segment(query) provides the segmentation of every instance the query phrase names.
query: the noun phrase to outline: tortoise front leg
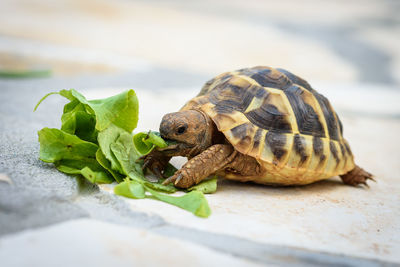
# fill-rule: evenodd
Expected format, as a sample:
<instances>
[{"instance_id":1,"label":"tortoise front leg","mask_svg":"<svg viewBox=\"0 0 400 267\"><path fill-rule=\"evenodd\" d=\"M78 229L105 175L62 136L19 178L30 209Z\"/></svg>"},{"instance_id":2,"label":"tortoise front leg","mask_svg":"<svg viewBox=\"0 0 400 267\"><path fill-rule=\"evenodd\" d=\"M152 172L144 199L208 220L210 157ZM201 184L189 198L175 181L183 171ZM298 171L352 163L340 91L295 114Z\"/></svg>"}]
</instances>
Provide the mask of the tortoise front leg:
<instances>
[{"instance_id":1,"label":"tortoise front leg","mask_svg":"<svg viewBox=\"0 0 400 267\"><path fill-rule=\"evenodd\" d=\"M144 162L142 168L143 172L147 169L148 169L155 175L159 178L164 178L164 170L168 163L171 158L172 157L166 156L161 152L156 150L153 150L153 151L146 155L140 158L144 160Z\"/></svg>"},{"instance_id":2,"label":"tortoise front leg","mask_svg":"<svg viewBox=\"0 0 400 267\"><path fill-rule=\"evenodd\" d=\"M186 164L184 164L180 170L176 171L174 175L166 180L165 180L163 184L167 184L173 182L175 186L183 188L187 188L195 184L197 184L201 181L206 178L211 174L224 167L228 164L233 160L237 153L231 145L217 144L210 147L198 155L189 160Z\"/></svg>"}]
</instances>

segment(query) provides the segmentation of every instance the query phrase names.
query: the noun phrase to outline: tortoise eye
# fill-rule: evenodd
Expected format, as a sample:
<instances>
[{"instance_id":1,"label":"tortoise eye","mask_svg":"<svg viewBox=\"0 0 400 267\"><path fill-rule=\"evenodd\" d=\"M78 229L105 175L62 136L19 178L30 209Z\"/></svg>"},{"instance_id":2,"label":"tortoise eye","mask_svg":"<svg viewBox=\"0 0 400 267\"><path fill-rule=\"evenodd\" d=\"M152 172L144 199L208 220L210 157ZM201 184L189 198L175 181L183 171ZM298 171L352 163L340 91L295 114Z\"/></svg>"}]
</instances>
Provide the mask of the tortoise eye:
<instances>
[{"instance_id":1,"label":"tortoise eye","mask_svg":"<svg viewBox=\"0 0 400 267\"><path fill-rule=\"evenodd\" d=\"M182 134L186 131L187 127L188 126L180 126L177 130L177 134L180 135L178 134Z\"/></svg>"}]
</instances>

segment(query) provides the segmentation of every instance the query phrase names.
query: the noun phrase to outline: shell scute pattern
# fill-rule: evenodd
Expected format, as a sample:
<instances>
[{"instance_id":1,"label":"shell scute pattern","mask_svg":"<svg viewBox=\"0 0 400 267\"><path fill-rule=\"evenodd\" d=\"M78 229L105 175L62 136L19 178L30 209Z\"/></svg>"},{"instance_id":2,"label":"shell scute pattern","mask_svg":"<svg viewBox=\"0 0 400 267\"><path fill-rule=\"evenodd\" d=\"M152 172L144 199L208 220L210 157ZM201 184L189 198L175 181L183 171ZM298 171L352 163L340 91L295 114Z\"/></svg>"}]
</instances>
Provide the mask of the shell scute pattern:
<instances>
[{"instance_id":1,"label":"shell scute pattern","mask_svg":"<svg viewBox=\"0 0 400 267\"><path fill-rule=\"evenodd\" d=\"M307 160L309 157L306 150L306 145L307 145L304 137L299 135L300 134L295 134L294 137L294 146L293 146L295 153L299 155L300 157L300 159L298 163L296 164L300 165L304 164Z\"/></svg>"},{"instance_id":2,"label":"shell scute pattern","mask_svg":"<svg viewBox=\"0 0 400 267\"><path fill-rule=\"evenodd\" d=\"M293 152L289 156L288 163L287 161L287 166L291 166L295 167L298 172L299 177L300 176L307 171L308 167L311 163L313 159L313 151L312 142L312 136L306 135L295 134L293 137Z\"/></svg>"},{"instance_id":3,"label":"shell scute pattern","mask_svg":"<svg viewBox=\"0 0 400 267\"><path fill-rule=\"evenodd\" d=\"M238 71L238 74L248 76L252 79L256 81L257 83L263 87L275 88L280 89L286 89L289 85L290 87L291 82L286 75L283 75L282 73L275 69L266 67L254 67L256 68L252 68L242 69Z\"/></svg>"},{"instance_id":4,"label":"shell scute pattern","mask_svg":"<svg viewBox=\"0 0 400 267\"><path fill-rule=\"evenodd\" d=\"M274 165L278 165L279 163L283 163L283 159L288 153L288 147L290 147L289 142L290 144L291 135L288 135L279 133L272 131L268 131L265 137L264 155L269 155L267 156L266 156L265 160L270 160L268 159L273 158L272 162Z\"/></svg>"},{"instance_id":5,"label":"shell scute pattern","mask_svg":"<svg viewBox=\"0 0 400 267\"><path fill-rule=\"evenodd\" d=\"M314 98L310 97L310 93L307 94L305 90L298 86L294 85L284 91L293 109L294 115L295 113L297 123L300 133L305 134L321 137L325 137L325 131L320 120L320 117L315 109L315 105Z\"/></svg>"},{"instance_id":6,"label":"shell scute pattern","mask_svg":"<svg viewBox=\"0 0 400 267\"><path fill-rule=\"evenodd\" d=\"M316 93L314 95L319 103L323 112L327 126L330 138L334 140L339 140L339 126L337 121L336 120L335 112L333 110L329 102L325 97L320 94Z\"/></svg>"},{"instance_id":7,"label":"shell scute pattern","mask_svg":"<svg viewBox=\"0 0 400 267\"><path fill-rule=\"evenodd\" d=\"M317 180L344 173L350 170L354 167L353 157L349 146L343 136L343 128L337 115L326 98L313 89L305 80L285 70L266 67L255 67L231 72L224 73L206 83L199 95L187 104L185 108L200 108L211 117L219 129L239 152L256 158L268 171L272 172L271 176L266 178L268 183L274 177L292 177L288 183L308 183L312 179Z\"/></svg>"},{"instance_id":8,"label":"shell scute pattern","mask_svg":"<svg viewBox=\"0 0 400 267\"><path fill-rule=\"evenodd\" d=\"M289 113L281 98L281 95L277 94L269 93L267 97L265 97L261 105L251 110L247 109L245 115L252 123L263 129L268 130L274 130L278 132L287 133L292 132L292 127L287 117Z\"/></svg>"},{"instance_id":9,"label":"shell scute pattern","mask_svg":"<svg viewBox=\"0 0 400 267\"><path fill-rule=\"evenodd\" d=\"M249 122L246 122L235 127L230 130L234 139L238 141L235 145L235 147L239 148L237 149L244 152L241 152L247 154L252 147L254 135L256 134L257 128L255 125Z\"/></svg>"},{"instance_id":10,"label":"shell scute pattern","mask_svg":"<svg viewBox=\"0 0 400 267\"><path fill-rule=\"evenodd\" d=\"M291 80L293 84L295 84L299 85L303 87L311 92L315 92L314 88L313 90L312 88L308 82L301 78L286 70L281 68L277 68L276 70L282 73Z\"/></svg>"}]
</instances>

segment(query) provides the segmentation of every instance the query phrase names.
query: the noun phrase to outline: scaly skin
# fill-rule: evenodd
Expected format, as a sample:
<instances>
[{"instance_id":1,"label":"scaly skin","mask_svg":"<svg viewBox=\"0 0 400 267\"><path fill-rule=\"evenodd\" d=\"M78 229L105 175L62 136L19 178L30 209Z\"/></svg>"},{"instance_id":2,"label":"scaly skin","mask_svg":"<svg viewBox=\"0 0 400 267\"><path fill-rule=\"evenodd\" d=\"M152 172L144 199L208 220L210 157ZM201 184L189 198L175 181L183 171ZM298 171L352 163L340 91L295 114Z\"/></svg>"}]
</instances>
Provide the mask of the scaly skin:
<instances>
[{"instance_id":1,"label":"scaly skin","mask_svg":"<svg viewBox=\"0 0 400 267\"><path fill-rule=\"evenodd\" d=\"M197 184L210 175L223 168L228 164L232 162L235 157L237 153L231 145L217 144L210 147L198 155L189 160L186 164L171 177L164 181L164 185L173 182L175 186L183 188L187 188L195 184Z\"/></svg>"},{"instance_id":2,"label":"scaly skin","mask_svg":"<svg viewBox=\"0 0 400 267\"><path fill-rule=\"evenodd\" d=\"M143 163L142 169L144 172L147 168L148 169L155 175L160 178L164 178L164 170L168 163L171 158L172 157L165 156L163 153L156 150L153 150L152 152L142 158L144 161L144 165Z\"/></svg>"},{"instance_id":3,"label":"scaly skin","mask_svg":"<svg viewBox=\"0 0 400 267\"><path fill-rule=\"evenodd\" d=\"M353 186L357 186L361 184L362 184L368 187L367 181L369 180L376 181L373 179L373 175L356 165L354 169L347 173L343 175L340 175L341 179L342 179L343 183Z\"/></svg>"}]
</instances>

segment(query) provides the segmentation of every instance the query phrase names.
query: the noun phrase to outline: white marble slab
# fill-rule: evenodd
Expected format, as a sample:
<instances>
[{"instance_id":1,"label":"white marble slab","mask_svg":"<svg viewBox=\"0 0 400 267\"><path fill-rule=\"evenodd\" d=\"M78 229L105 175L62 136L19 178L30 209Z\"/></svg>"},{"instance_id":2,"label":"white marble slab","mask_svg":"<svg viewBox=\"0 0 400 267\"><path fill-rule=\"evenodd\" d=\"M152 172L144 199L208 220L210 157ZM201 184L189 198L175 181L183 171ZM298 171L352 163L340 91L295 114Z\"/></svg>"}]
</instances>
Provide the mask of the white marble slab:
<instances>
[{"instance_id":1,"label":"white marble slab","mask_svg":"<svg viewBox=\"0 0 400 267\"><path fill-rule=\"evenodd\" d=\"M188 242L158 235L143 229L139 230L134 228L111 224L88 219L80 219L38 229L27 230L10 236L6 236L0 239L0 252L1 266L13 267L22 266L58 266L62 267L77 266L207 266L261 266L258 264L226 254L216 252L210 249Z\"/></svg>"},{"instance_id":2,"label":"white marble slab","mask_svg":"<svg viewBox=\"0 0 400 267\"><path fill-rule=\"evenodd\" d=\"M181 209L152 200L125 200L133 210L160 215L170 223L211 232L236 236L260 242L363 257L400 262L400 211L398 207L400 202L400 186L399 182L400 164L400 144L398 140L400 125L397 119L377 117L370 117L366 112L368 105L378 114L397 114L398 110L396 99L398 95L397 91L381 88L382 94L375 97L379 89L365 90L362 86L346 85L353 99L357 96L354 106L350 105L351 99L347 97L343 88L334 92L332 87L323 91L336 106L343 111L342 118L345 136L348 140L356 157L356 162L376 176L377 183L370 182L370 188L355 188L343 185L338 178L302 187L274 188L263 186L220 181L217 193L206 196L214 213L207 219L200 219ZM141 112L139 125L140 129L156 129L163 114L177 110L197 90L188 88L178 91L171 89L171 93L159 95L138 88L137 93L140 98ZM103 97L120 89L97 89L84 92L88 97L97 96ZM112 187L105 185L102 189L112 193ZM386 105L374 99L386 98ZM185 160L181 158L174 162L180 164Z\"/></svg>"}]
</instances>

